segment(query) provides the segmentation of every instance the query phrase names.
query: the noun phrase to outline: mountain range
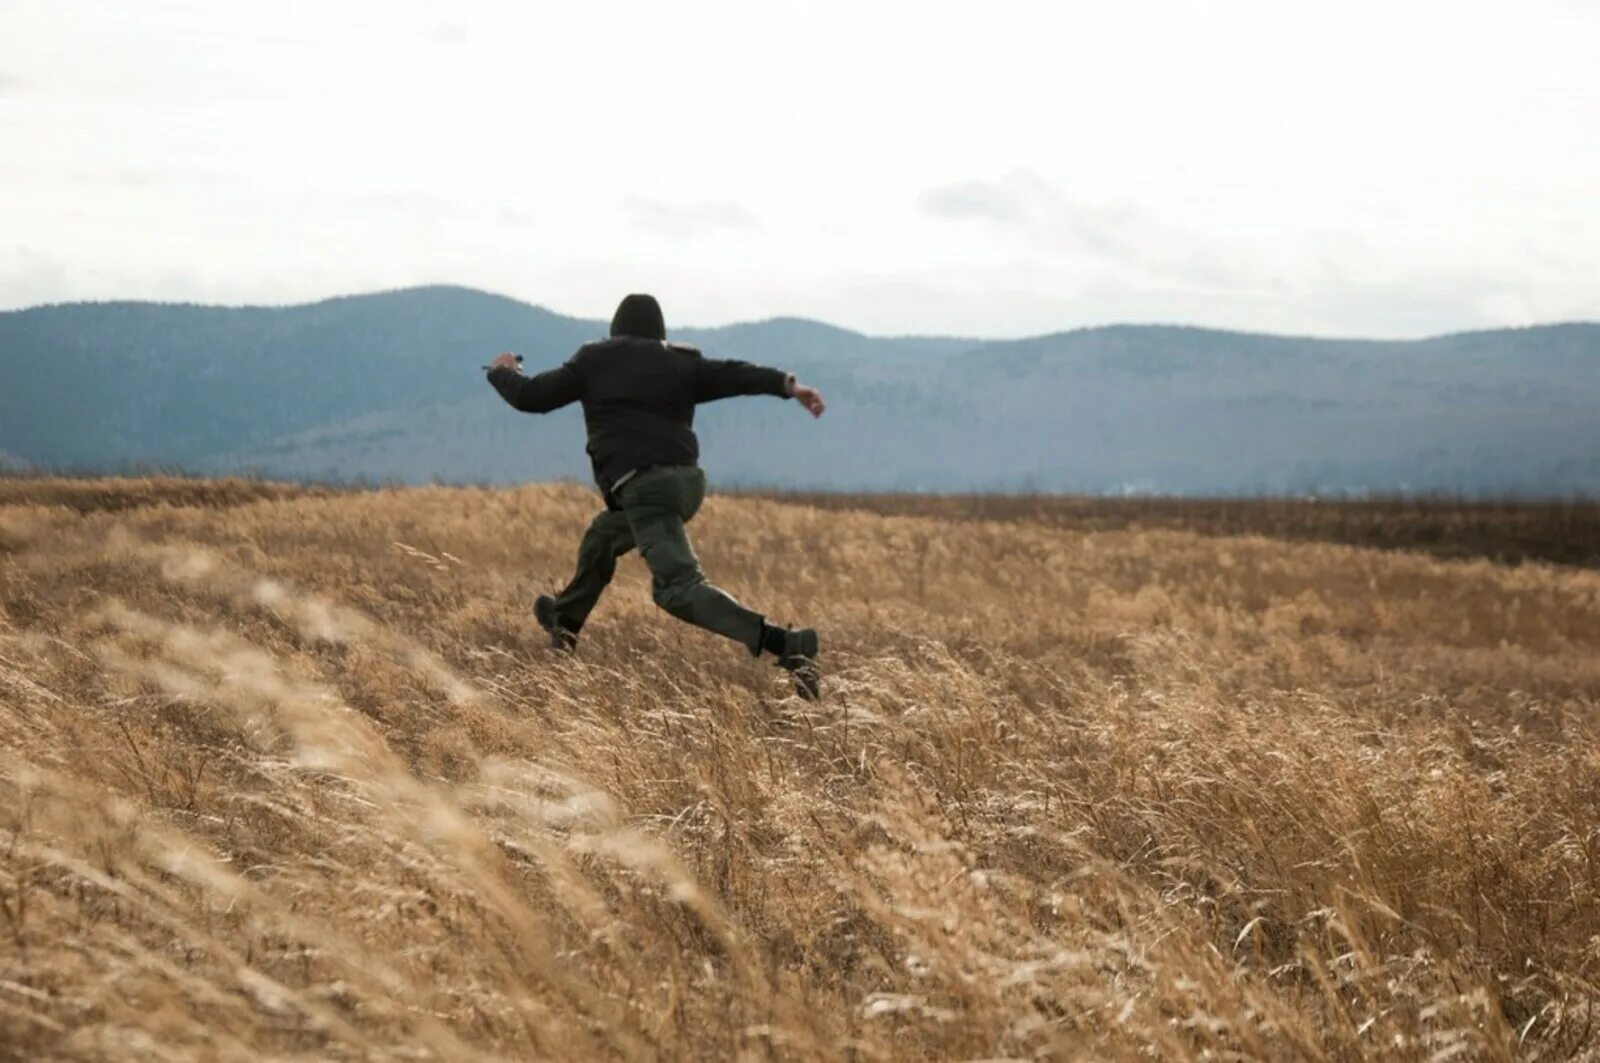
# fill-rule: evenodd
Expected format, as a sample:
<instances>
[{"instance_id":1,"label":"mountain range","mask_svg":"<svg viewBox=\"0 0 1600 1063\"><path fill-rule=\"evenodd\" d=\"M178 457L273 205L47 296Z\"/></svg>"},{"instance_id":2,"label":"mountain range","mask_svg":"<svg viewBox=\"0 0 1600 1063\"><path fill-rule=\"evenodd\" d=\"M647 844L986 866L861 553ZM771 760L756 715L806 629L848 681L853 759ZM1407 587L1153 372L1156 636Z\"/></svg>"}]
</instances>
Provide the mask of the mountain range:
<instances>
[{"instance_id":1,"label":"mountain range","mask_svg":"<svg viewBox=\"0 0 1600 1063\"><path fill-rule=\"evenodd\" d=\"M808 320L785 318L671 334L716 356L787 367L824 391L830 410L814 423L792 404L765 398L709 403L696 415L705 465L721 485L870 490L1133 492L1195 495L1423 491L1552 495L1600 492L1600 323L1574 323L1397 341L1296 338L1185 327L1116 325L1007 341L933 337L872 337ZM0 313L0 464L50 469L113 470L160 468L318 480L511 482L589 476L577 407L541 417L517 414L488 387L479 366L502 349L522 352L530 371L557 364L606 327L500 296L457 287L426 287L282 307L221 307L123 302L67 304Z\"/></svg>"}]
</instances>

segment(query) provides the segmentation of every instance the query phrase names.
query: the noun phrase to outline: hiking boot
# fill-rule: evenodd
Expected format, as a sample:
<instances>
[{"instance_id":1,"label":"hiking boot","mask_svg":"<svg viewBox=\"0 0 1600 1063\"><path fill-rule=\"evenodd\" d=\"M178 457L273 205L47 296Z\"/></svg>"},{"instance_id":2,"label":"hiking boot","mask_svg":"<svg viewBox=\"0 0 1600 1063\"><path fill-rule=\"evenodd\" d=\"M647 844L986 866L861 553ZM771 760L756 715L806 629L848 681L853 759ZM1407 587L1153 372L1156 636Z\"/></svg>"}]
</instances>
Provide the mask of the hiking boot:
<instances>
[{"instance_id":1,"label":"hiking boot","mask_svg":"<svg viewBox=\"0 0 1600 1063\"><path fill-rule=\"evenodd\" d=\"M783 637L784 647L778 659L778 666L790 671L797 695L806 700L817 700L820 696L820 672L816 660L819 649L819 638L814 628L785 630Z\"/></svg>"},{"instance_id":2,"label":"hiking boot","mask_svg":"<svg viewBox=\"0 0 1600 1063\"><path fill-rule=\"evenodd\" d=\"M539 595L534 604L534 615L540 626L550 634L552 647L563 652L571 652L575 650L577 641L577 633L563 624L556 611L556 600L548 595Z\"/></svg>"}]
</instances>

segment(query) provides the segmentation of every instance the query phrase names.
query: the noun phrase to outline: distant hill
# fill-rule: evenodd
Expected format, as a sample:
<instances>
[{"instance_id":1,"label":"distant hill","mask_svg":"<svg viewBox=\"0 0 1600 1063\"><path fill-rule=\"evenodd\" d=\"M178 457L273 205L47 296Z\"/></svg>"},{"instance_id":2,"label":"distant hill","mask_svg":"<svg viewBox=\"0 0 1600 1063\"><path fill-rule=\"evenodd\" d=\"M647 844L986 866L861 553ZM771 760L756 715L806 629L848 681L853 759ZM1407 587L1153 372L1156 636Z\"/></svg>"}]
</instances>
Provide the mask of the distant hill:
<instances>
[{"instance_id":1,"label":"distant hill","mask_svg":"<svg viewBox=\"0 0 1600 1063\"><path fill-rule=\"evenodd\" d=\"M759 398L706 405L697 417L707 466L719 483L864 490L1029 490L1195 494L1384 491L1567 493L1600 491L1600 324L1568 324L1393 342L1303 339L1178 327L1112 326L1004 342L931 337L876 338L801 319L672 332L712 354L790 367L825 390L831 409L816 425L789 404ZM477 366L502 349L523 351L531 370L555 364L605 328L502 297L462 288L429 287L280 308L227 308L138 303L73 304L0 313L0 451L11 465L96 469L166 466L211 473L249 471L288 478L501 481L588 477L577 408L540 418L515 414L487 387Z\"/></svg>"}]
</instances>

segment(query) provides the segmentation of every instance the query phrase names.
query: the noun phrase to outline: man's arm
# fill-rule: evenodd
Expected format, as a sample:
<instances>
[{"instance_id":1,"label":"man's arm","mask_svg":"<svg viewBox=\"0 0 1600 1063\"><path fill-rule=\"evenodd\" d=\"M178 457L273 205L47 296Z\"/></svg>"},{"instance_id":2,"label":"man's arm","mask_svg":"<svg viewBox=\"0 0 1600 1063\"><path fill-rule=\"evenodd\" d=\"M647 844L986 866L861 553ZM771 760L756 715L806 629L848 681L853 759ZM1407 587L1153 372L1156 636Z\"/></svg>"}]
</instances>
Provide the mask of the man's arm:
<instances>
[{"instance_id":1,"label":"man's arm","mask_svg":"<svg viewBox=\"0 0 1600 1063\"><path fill-rule=\"evenodd\" d=\"M771 395L785 398L790 397L793 376L783 371L736 360L715 360L701 357L696 360L696 403L703 403L730 397L748 395Z\"/></svg>"},{"instance_id":2,"label":"man's arm","mask_svg":"<svg viewBox=\"0 0 1600 1063\"><path fill-rule=\"evenodd\" d=\"M583 397L583 379L570 362L532 377L524 376L516 367L515 356L503 353L492 362L488 372L488 380L509 404L522 412L543 413L553 411Z\"/></svg>"},{"instance_id":3,"label":"man's arm","mask_svg":"<svg viewBox=\"0 0 1600 1063\"><path fill-rule=\"evenodd\" d=\"M702 359L697 362L696 402L707 402L732 396L768 394L797 400L814 417L820 417L825 409L823 398L816 389L800 383L792 373L735 360Z\"/></svg>"}]
</instances>

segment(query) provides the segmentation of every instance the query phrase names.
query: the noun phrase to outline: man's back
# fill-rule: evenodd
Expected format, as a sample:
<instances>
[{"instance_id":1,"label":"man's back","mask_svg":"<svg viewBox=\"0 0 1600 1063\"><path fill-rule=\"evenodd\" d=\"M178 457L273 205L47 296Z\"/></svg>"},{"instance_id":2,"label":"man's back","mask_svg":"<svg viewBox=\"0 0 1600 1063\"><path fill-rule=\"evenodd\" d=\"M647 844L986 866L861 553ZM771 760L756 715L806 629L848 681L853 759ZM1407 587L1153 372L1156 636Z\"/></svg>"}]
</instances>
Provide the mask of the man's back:
<instances>
[{"instance_id":1,"label":"man's back","mask_svg":"<svg viewBox=\"0 0 1600 1063\"><path fill-rule=\"evenodd\" d=\"M695 464L699 459L698 443L692 428L695 404L738 395L770 395L785 398L790 392L792 377L783 371L742 362L705 359L695 347L635 336L616 336L582 346L563 366L529 379L508 368L491 372L490 381L518 410L545 412L578 400L583 405L588 438L587 448L598 484L607 489L628 473L647 466Z\"/></svg>"},{"instance_id":2,"label":"man's back","mask_svg":"<svg viewBox=\"0 0 1600 1063\"><path fill-rule=\"evenodd\" d=\"M583 381L582 403L588 438L587 448L598 481L607 486L631 470L650 465L692 464L699 460L698 443L692 429L696 394L696 368L704 360L695 348L635 337L617 337L583 346L568 364Z\"/></svg>"}]
</instances>

